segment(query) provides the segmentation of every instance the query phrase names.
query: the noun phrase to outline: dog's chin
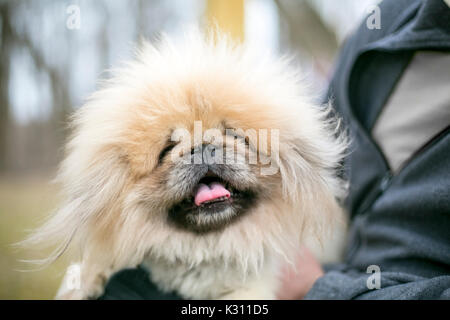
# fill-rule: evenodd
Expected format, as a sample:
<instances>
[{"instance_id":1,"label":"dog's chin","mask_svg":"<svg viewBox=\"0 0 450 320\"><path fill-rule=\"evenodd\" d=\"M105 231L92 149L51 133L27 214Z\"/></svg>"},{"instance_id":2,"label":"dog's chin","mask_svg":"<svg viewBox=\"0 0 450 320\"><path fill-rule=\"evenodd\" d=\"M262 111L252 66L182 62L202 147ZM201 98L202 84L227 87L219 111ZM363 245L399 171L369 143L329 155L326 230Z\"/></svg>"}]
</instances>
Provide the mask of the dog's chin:
<instances>
[{"instance_id":1,"label":"dog's chin","mask_svg":"<svg viewBox=\"0 0 450 320\"><path fill-rule=\"evenodd\" d=\"M168 211L168 219L170 224L177 228L185 231L199 234L203 234L222 230L231 224L237 222L237 220L248 212L251 208L255 206L258 198L256 190L250 189L241 190L234 187L230 182L213 175L201 179L193 189L193 193L172 206ZM215 183L218 183L224 186L230 192L225 196L220 197L200 203L196 201L194 193L201 185L211 185Z\"/></svg>"}]
</instances>

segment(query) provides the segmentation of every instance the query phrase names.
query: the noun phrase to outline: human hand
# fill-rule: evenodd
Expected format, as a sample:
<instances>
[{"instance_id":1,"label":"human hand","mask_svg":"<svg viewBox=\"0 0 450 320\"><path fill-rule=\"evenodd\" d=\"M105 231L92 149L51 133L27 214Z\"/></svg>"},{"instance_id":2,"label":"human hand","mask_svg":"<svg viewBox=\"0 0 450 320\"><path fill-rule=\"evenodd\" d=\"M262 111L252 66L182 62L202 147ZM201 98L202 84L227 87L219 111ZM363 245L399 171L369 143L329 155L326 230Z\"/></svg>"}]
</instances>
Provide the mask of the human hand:
<instances>
[{"instance_id":1,"label":"human hand","mask_svg":"<svg viewBox=\"0 0 450 320\"><path fill-rule=\"evenodd\" d=\"M310 251L307 248L303 247L295 262L295 266L287 265L283 268L281 276L282 283L278 292L277 298L283 300L291 300L302 299L312 287L315 281L324 274L323 270L320 264Z\"/></svg>"}]
</instances>

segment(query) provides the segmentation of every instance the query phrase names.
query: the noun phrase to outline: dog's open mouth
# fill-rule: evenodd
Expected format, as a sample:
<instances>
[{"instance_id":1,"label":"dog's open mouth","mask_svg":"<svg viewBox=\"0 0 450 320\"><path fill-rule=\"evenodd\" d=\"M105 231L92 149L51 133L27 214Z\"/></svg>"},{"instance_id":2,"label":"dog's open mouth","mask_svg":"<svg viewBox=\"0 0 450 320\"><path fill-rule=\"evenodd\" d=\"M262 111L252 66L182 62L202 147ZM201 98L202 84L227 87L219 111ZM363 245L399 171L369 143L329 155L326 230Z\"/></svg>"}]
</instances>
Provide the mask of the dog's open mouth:
<instances>
[{"instance_id":1,"label":"dog's open mouth","mask_svg":"<svg viewBox=\"0 0 450 320\"><path fill-rule=\"evenodd\" d=\"M173 206L169 211L169 220L178 227L198 233L202 233L221 229L228 224L234 221L252 206L256 199L256 192L249 190L240 190L233 186L231 183L208 171L206 175L200 179L194 188L192 194Z\"/></svg>"},{"instance_id":2,"label":"dog's open mouth","mask_svg":"<svg viewBox=\"0 0 450 320\"><path fill-rule=\"evenodd\" d=\"M220 178L213 175L203 177L194 189L193 200L196 206L201 207L209 207L215 204L228 201L232 201L232 196L238 193L232 193L233 189L231 188L229 183L227 183Z\"/></svg>"}]
</instances>

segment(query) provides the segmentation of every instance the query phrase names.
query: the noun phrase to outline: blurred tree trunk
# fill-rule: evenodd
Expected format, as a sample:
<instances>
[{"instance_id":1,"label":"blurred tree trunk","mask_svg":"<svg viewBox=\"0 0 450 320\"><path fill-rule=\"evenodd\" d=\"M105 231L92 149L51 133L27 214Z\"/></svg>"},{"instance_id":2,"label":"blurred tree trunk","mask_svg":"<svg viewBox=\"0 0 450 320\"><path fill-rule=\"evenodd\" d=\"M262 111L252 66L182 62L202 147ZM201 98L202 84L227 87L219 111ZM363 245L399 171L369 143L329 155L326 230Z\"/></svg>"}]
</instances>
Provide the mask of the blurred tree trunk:
<instances>
[{"instance_id":1,"label":"blurred tree trunk","mask_svg":"<svg viewBox=\"0 0 450 320\"><path fill-rule=\"evenodd\" d=\"M0 78L1 82L0 99L0 170L16 170L44 168L46 163L53 165L58 157L59 147L65 138L66 134L66 120L72 109L69 77L68 73L69 65L55 65L46 59L44 53L44 48L33 35L32 30L26 28L16 29L11 18L16 14L25 15L30 12L36 12L32 2L17 2L9 1L1 3L0 9L2 28L1 37L2 35ZM50 87L52 102L52 110L50 118L43 123L32 120L26 124L15 123L10 114L11 104L8 93L8 85L12 71L10 67L13 55L16 49L26 50L33 62L37 73L30 75L39 79L40 74L46 74L50 82ZM69 56L66 60L69 64L71 60ZM29 17L30 24L34 17ZM17 157L21 159L19 162Z\"/></svg>"},{"instance_id":2,"label":"blurred tree trunk","mask_svg":"<svg viewBox=\"0 0 450 320\"><path fill-rule=\"evenodd\" d=\"M10 58L12 34L10 19L11 6L10 2L4 2L0 4L1 31L0 64L0 172L5 170L6 166L8 132L9 116L9 97L8 88L10 68Z\"/></svg>"}]
</instances>

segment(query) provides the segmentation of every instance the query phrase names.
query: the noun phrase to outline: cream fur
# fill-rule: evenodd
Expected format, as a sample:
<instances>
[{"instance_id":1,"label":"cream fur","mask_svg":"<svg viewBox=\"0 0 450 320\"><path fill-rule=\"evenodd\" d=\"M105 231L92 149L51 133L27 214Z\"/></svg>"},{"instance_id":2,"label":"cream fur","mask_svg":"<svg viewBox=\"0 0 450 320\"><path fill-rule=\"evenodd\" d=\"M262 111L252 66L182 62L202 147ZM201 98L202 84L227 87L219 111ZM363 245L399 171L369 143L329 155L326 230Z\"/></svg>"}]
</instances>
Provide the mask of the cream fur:
<instances>
[{"instance_id":1,"label":"cream fur","mask_svg":"<svg viewBox=\"0 0 450 320\"><path fill-rule=\"evenodd\" d=\"M328 119L329 108L316 106L308 99L298 75L285 59L274 59L244 46L236 46L223 36L207 39L195 31L179 42L163 39L156 47L146 43L138 53L138 58L116 71L113 77L74 115L72 123L73 134L67 145L66 156L57 178L63 185L64 203L48 222L28 239L27 243L40 243L48 240L56 246L54 254L40 262L51 262L69 247L74 247L81 252L82 286L80 290L59 293L59 298L79 298L96 297L102 293L105 282L117 270L142 264L151 268L153 281L164 290L176 290L185 298L262 298L274 299L278 283L279 264L292 260L301 245L312 239L324 240L342 216L336 198L343 196L345 189L343 182L335 176L347 144L344 135L339 134L335 119ZM276 128L280 130L279 173L272 177L258 177L260 184L268 183L273 186L272 192L240 220L221 231L200 236L177 230L167 225L161 203L167 197L152 187L159 178L154 172L158 154L169 128L179 126L189 127L194 120L202 120L205 126L215 127L223 119L240 128Z\"/></svg>"}]
</instances>

